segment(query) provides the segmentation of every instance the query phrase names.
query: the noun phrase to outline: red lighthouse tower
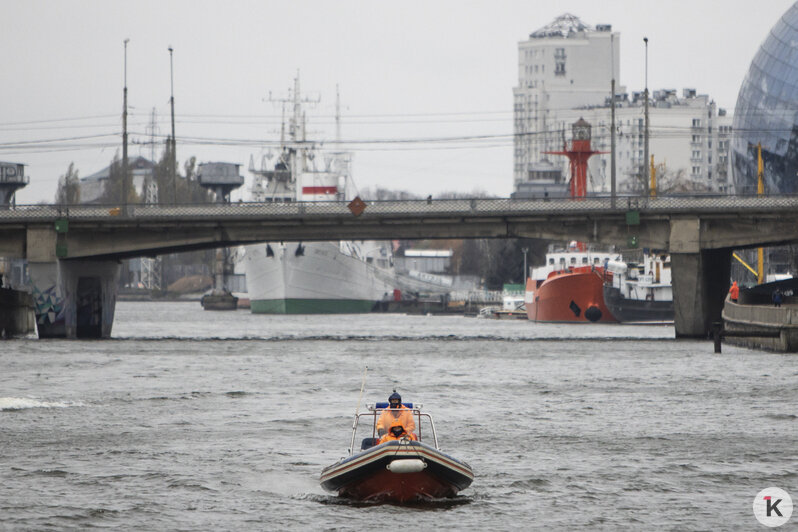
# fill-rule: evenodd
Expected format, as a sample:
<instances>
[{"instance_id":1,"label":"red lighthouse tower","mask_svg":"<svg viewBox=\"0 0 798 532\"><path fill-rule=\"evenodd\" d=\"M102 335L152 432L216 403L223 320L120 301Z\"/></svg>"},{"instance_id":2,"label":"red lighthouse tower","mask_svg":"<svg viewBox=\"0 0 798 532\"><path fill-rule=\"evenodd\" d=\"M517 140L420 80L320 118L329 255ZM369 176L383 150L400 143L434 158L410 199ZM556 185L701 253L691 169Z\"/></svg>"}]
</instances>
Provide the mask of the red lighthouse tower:
<instances>
[{"instance_id":1,"label":"red lighthouse tower","mask_svg":"<svg viewBox=\"0 0 798 532\"><path fill-rule=\"evenodd\" d=\"M593 151L591 147L591 125L581 117L579 120L572 125L572 146L569 151L565 145L562 151L552 151L543 153L555 155L564 155L569 158L571 175L570 188L571 197L580 198L586 196L587 170L587 164L588 160L592 155L607 152Z\"/></svg>"}]
</instances>

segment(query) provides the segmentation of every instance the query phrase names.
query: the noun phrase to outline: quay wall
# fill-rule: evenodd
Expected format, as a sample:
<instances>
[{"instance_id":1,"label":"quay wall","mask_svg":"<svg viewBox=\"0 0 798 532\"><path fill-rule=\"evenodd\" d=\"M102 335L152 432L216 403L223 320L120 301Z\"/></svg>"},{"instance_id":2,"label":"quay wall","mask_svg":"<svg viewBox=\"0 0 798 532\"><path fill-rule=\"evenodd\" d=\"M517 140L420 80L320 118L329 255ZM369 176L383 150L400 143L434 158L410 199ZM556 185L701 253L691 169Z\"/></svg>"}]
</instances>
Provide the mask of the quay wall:
<instances>
[{"instance_id":1,"label":"quay wall","mask_svg":"<svg viewBox=\"0 0 798 532\"><path fill-rule=\"evenodd\" d=\"M779 352L798 352L798 301L793 302L791 298L786 298L785 304L779 307L771 305L757 305L741 304L733 302L727 297L724 305L722 314L724 329L730 331L779 331L779 337L725 337L723 341L729 344L762 349Z\"/></svg>"}]
</instances>

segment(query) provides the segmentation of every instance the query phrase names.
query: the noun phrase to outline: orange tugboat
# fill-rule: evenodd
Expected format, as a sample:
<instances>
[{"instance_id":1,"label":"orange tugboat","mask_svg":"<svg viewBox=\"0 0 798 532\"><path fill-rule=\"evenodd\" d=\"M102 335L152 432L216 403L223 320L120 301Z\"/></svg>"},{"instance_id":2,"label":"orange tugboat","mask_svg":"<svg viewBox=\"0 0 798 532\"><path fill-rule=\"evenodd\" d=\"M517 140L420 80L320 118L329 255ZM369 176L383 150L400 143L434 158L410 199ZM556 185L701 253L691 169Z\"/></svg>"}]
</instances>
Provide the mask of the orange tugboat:
<instances>
[{"instance_id":1,"label":"orange tugboat","mask_svg":"<svg viewBox=\"0 0 798 532\"><path fill-rule=\"evenodd\" d=\"M525 304L528 318L534 321L557 322L617 322L604 303L603 288L606 261L618 259L616 254L601 252L589 252L583 243L571 242L568 250L547 253L545 265L535 268L527 280L525 296ZM570 194L575 202L586 196L587 176L587 161L592 155L600 153L591 149L591 125L581 118L572 125L572 146L570 150L564 146L562 151L545 153L569 157L571 175Z\"/></svg>"},{"instance_id":2,"label":"orange tugboat","mask_svg":"<svg viewBox=\"0 0 798 532\"><path fill-rule=\"evenodd\" d=\"M533 321L554 322L617 322L615 318L605 305L603 291L606 261L619 259L615 253L581 251L577 242L572 242L568 250L553 252L546 254L546 265L533 270L527 281L525 297L525 304L528 318Z\"/></svg>"}]
</instances>

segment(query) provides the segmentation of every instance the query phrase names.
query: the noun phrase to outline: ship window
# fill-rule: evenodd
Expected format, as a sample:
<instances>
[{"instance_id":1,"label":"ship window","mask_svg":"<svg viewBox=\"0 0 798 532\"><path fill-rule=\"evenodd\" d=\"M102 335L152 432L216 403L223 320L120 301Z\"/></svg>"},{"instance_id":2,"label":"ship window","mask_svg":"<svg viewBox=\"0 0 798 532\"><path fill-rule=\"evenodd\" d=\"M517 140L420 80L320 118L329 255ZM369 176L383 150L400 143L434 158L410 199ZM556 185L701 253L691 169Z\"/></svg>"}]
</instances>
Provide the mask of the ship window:
<instances>
[{"instance_id":1,"label":"ship window","mask_svg":"<svg viewBox=\"0 0 798 532\"><path fill-rule=\"evenodd\" d=\"M588 258L587 257L583 257L582 259L582 263L585 264L589 263L588 262Z\"/></svg>"},{"instance_id":2,"label":"ship window","mask_svg":"<svg viewBox=\"0 0 798 532\"><path fill-rule=\"evenodd\" d=\"M576 261L575 257L571 257L570 262L570 264L575 264L576 262Z\"/></svg>"},{"instance_id":3,"label":"ship window","mask_svg":"<svg viewBox=\"0 0 798 532\"><path fill-rule=\"evenodd\" d=\"M549 258L549 264L552 265L555 263L554 258Z\"/></svg>"},{"instance_id":4,"label":"ship window","mask_svg":"<svg viewBox=\"0 0 798 532\"><path fill-rule=\"evenodd\" d=\"M594 265L595 264L599 264L600 263L600 259L597 257L596 256L593 260Z\"/></svg>"},{"instance_id":5,"label":"ship window","mask_svg":"<svg viewBox=\"0 0 798 532\"><path fill-rule=\"evenodd\" d=\"M559 259L559 263L562 265L565 265L565 261L566 262L564 257Z\"/></svg>"}]
</instances>

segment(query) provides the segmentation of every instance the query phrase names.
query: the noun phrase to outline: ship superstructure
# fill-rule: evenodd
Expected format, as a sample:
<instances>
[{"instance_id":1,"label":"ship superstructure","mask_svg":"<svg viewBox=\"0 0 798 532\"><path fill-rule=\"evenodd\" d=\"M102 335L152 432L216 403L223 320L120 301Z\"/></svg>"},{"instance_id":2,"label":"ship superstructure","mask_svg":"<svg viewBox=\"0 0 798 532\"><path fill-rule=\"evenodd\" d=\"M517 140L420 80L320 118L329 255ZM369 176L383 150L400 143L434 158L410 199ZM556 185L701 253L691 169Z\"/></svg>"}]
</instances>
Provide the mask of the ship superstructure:
<instances>
[{"instance_id":1,"label":"ship superstructure","mask_svg":"<svg viewBox=\"0 0 798 532\"><path fill-rule=\"evenodd\" d=\"M276 242L247 246L244 262L252 313L335 313L368 312L381 302L391 300L398 286L393 269L391 242L357 241L334 242ZM344 151L323 151L319 143L309 141L306 134L306 122L300 90L300 81L296 77L291 98L283 101L284 117L286 104L291 106L289 121L283 119L279 153L262 156L260 168L255 168L254 161L250 161L250 171L253 175L252 200L262 202L329 201L349 201L355 195L351 193L351 154Z\"/></svg>"}]
</instances>

